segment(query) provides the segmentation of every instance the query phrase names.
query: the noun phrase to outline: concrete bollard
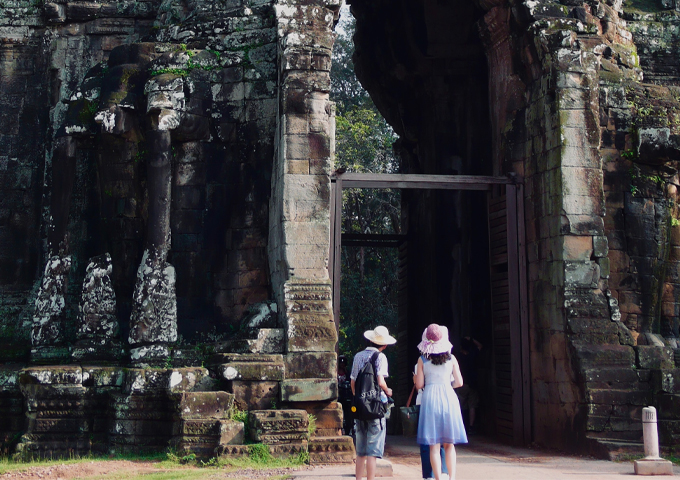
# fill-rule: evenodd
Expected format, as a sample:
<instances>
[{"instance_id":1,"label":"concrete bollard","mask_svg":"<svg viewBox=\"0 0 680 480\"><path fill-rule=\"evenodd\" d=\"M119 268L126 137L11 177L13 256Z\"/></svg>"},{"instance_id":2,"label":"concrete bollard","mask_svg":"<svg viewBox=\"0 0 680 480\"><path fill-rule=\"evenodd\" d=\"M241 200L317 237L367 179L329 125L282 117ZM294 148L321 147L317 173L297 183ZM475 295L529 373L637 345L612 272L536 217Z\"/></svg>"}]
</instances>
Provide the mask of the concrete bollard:
<instances>
[{"instance_id":1,"label":"concrete bollard","mask_svg":"<svg viewBox=\"0 0 680 480\"><path fill-rule=\"evenodd\" d=\"M634 462L635 475L673 475L672 462L661 459L659 455L659 447L657 423L657 415L655 407L644 407L642 414L643 432L644 450L645 458Z\"/></svg>"},{"instance_id":2,"label":"concrete bollard","mask_svg":"<svg viewBox=\"0 0 680 480\"><path fill-rule=\"evenodd\" d=\"M659 459L659 443L658 439L657 416L655 407L644 407L642 413L643 433L644 449L645 459Z\"/></svg>"}]
</instances>

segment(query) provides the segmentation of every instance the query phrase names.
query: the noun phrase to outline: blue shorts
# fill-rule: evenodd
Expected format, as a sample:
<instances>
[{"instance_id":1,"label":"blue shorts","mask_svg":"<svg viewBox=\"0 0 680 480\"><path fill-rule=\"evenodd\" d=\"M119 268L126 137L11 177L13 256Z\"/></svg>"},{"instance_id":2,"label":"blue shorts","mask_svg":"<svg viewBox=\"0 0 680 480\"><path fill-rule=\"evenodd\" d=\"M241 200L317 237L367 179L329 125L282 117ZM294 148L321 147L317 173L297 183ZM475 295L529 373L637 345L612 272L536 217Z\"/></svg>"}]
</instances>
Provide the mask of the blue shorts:
<instances>
[{"instance_id":1,"label":"blue shorts","mask_svg":"<svg viewBox=\"0 0 680 480\"><path fill-rule=\"evenodd\" d=\"M355 420L356 450L357 456L363 457L367 456L381 458L383 458L386 434L386 428L385 418L366 421Z\"/></svg>"}]
</instances>

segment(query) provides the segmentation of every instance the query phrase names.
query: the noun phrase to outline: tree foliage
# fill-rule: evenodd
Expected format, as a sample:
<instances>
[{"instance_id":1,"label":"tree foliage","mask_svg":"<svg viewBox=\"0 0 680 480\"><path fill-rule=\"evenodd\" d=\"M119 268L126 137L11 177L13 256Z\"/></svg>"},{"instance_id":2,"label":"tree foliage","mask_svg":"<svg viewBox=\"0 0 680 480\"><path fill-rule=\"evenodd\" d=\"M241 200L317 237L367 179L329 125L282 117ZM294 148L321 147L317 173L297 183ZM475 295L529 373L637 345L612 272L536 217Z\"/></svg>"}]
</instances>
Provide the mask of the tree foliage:
<instances>
[{"instance_id":1,"label":"tree foliage","mask_svg":"<svg viewBox=\"0 0 680 480\"><path fill-rule=\"evenodd\" d=\"M332 98L336 103L336 168L342 168L349 172L374 173L397 173L399 164L393 153L392 145L396 139L394 132L377 110L370 97L356 78L352 61L354 20L345 9L339 26L333 57L333 64L331 72ZM343 247L342 252L341 308L339 353L351 356L364 346L363 332L378 325L386 325L391 332L397 333L397 281L398 253L395 248ZM400 198L399 191L371 189L348 189L343 192L343 233L382 234L400 233Z\"/></svg>"}]
</instances>

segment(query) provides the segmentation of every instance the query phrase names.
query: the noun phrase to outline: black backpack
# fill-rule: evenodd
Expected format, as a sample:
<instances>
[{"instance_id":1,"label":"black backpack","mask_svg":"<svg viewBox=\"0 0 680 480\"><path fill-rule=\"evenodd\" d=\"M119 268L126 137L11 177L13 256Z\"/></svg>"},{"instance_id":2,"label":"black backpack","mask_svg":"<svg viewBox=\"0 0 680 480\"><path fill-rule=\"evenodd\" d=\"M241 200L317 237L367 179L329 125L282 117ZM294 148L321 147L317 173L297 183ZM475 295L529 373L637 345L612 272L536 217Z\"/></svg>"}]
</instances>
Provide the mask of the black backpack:
<instances>
[{"instance_id":1,"label":"black backpack","mask_svg":"<svg viewBox=\"0 0 680 480\"><path fill-rule=\"evenodd\" d=\"M352 410L355 419L360 420L371 420L383 418L386 414L387 410L387 403L383 403L380 398L381 389L378 383L376 374L377 368L375 363L380 352L375 352L360 371L355 381L355 391Z\"/></svg>"}]
</instances>

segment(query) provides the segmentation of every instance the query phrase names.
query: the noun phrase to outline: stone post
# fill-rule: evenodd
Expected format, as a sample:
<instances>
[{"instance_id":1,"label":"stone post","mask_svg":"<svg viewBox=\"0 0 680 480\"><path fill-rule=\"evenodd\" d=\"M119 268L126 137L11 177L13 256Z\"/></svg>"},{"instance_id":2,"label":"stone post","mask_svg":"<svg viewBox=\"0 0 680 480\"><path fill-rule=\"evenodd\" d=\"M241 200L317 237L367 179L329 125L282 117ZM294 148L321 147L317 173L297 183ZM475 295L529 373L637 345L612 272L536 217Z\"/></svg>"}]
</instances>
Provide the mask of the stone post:
<instances>
[{"instance_id":1,"label":"stone post","mask_svg":"<svg viewBox=\"0 0 680 480\"><path fill-rule=\"evenodd\" d=\"M657 415L655 407L644 407L642 414L645 459L634 461L634 470L636 475L673 475L672 462L661 459L659 455L659 446L657 424Z\"/></svg>"}]
</instances>

